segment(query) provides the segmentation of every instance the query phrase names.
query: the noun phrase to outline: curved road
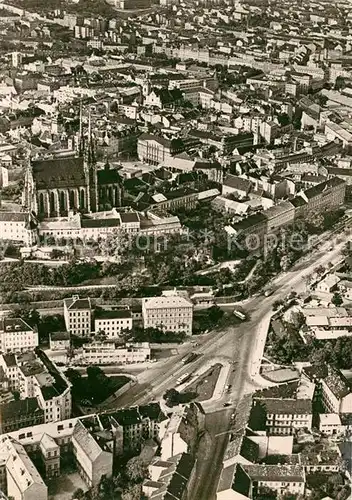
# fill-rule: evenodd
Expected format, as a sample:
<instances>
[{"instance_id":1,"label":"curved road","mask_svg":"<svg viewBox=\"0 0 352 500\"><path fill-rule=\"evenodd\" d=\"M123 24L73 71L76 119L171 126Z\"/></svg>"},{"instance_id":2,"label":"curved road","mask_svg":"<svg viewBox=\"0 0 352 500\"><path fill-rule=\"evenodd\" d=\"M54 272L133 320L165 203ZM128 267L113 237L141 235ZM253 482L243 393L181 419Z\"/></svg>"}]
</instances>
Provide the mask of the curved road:
<instances>
[{"instance_id":1,"label":"curved road","mask_svg":"<svg viewBox=\"0 0 352 500\"><path fill-rule=\"evenodd\" d=\"M138 375L139 383L112 404L116 407L123 407L146 403L160 398L167 389L176 385L177 378L184 373L193 372L201 366L207 358L222 356L235 362L233 370L228 381L232 386L231 394L226 395L216 403L215 412L206 415L206 447L201 440L196 469L196 479L190 499L195 500L215 500L216 490L221 471L223 455L227 444L231 415L244 394L251 392L260 386L254 381L258 373L265 343L267 330L265 325L272 310L272 306L275 301L286 296L292 289L299 293L305 290L305 276L312 273L315 267L333 262L338 258L344 243L339 243L331 252L328 248L319 249L299 263L289 271L276 278L272 284L276 291L270 297L257 296L247 300L243 307L250 313L250 321L237 325L230 325L221 331L211 333L199 341L199 346L196 351L203 355L193 362L186 365L182 364L182 354L177 355ZM233 402L232 408L223 408L223 403L229 400Z\"/></svg>"}]
</instances>

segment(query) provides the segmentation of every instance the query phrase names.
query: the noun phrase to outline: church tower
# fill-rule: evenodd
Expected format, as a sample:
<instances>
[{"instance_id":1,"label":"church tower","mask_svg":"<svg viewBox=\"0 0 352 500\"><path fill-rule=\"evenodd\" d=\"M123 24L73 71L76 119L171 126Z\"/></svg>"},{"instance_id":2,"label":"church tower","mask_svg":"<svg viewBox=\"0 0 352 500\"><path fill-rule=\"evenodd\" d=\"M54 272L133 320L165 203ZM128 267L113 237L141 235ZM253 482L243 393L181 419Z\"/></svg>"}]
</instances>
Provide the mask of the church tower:
<instances>
[{"instance_id":1,"label":"church tower","mask_svg":"<svg viewBox=\"0 0 352 500\"><path fill-rule=\"evenodd\" d=\"M95 140L92 132L91 121L91 116L89 112L88 133L87 144L85 145L84 152L84 165L85 169L88 188L87 197L88 204L87 202L88 211L92 212L96 212L98 209L98 195L97 170L96 159Z\"/></svg>"},{"instance_id":2,"label":"church tower","mask_svg":"<svg viewBox=\"0 0 352 500\"><path fill-rule=\"evenodd\" d=\"M34 181L32 171L31 163L30 154L28 154L27 161L24 183L24 187L22 193L22 206L24 211L32 212L37 213L38 211L35 189Z\"/></svg>"}]
</instances>

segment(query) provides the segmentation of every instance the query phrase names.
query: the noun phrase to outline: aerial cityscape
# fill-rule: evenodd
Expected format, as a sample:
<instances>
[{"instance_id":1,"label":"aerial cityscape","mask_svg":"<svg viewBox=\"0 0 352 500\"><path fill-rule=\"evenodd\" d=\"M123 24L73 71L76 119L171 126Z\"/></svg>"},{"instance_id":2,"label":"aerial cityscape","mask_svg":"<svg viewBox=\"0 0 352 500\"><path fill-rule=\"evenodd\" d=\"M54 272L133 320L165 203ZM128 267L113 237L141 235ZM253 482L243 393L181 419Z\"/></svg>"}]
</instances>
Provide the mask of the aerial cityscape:
<instances>
[{"instance_id":1,"label":"aerial cityscape","mask_svg":"<svg viewBox=\"0 0 352 500\"><path fill-rule=\"evenodd\" d=\"M348 500L352 498L352 69L352 1L332 2L320 0L93 0L0 0L0 497L7 500Z\"/></svg>"}]
</instances>

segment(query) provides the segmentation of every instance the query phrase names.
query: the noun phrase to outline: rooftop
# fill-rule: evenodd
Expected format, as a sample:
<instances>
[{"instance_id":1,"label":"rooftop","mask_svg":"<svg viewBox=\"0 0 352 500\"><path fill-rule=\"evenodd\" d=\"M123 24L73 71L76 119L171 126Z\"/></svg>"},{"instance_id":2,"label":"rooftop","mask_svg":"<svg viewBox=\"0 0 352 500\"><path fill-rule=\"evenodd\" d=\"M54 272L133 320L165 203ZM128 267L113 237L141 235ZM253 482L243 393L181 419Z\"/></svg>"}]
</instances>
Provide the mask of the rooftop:
<instances>
[{"instance_id":1,"label":"rooftop","mask_svg":"<svg viewBox=\"0 0 352 500\"><path fill-rule=\"evenodd\" d=\"M193 308L193 303L183 297L175 295L175 296L143 298L142 307L145 309L166 309L168 308L173 309L182 307Z\"/></svg>"}]
</instances>

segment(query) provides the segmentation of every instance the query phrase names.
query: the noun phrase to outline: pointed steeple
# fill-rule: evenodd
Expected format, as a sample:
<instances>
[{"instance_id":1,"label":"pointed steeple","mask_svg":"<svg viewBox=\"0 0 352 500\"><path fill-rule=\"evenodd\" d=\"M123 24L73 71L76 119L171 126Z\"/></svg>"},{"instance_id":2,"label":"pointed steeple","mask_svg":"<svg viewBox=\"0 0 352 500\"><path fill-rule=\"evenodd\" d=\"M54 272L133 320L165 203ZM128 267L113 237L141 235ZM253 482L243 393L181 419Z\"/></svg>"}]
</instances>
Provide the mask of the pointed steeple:
<instances>
[{"instance_id":1,"label":"pointed steeple","mask_svg":"<svg viewBox=\"0 0 352 500\"><path fill-rule=\"evenodd\" d=\"M80 101L80 105L79 122L79 131L78 146L78 150L79 156L83 156L85 147L84 146L84 142L83 123L83 116L82 101Z\"/></svg>"},{"instance_id":2,"label":"pointed steeple","mask_svg":"<svg viewBox=\"0 0 352 500\"><path fill-rule=\"evenodd\" d=\"M95 155L95 149L94 138L92 133L91 118L91 112L89 109L88 129L88 142L87 146L86 157L88 164L94 164L96 160Z\"/></svg>"}]
</instances>

